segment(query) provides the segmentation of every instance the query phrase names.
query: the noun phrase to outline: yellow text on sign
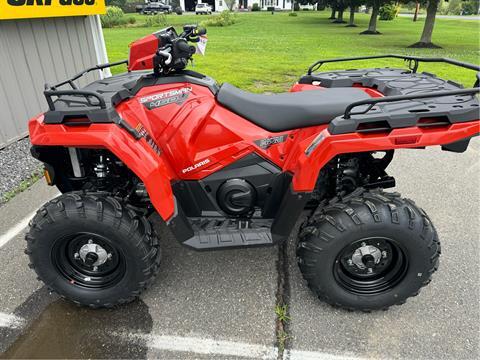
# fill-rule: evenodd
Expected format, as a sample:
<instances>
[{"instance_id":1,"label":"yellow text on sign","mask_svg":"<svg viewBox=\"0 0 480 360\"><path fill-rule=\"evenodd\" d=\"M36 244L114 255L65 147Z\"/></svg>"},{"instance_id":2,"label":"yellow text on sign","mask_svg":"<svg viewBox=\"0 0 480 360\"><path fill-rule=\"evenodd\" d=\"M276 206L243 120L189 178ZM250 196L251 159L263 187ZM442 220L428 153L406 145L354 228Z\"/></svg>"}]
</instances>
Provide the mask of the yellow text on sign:
<instances>
[{"instance_id":1,"label":"yellow text on sign","mask_svg":"<svg viewBox=\"0 0 480 360\"><path fill-rule=\"evenodd\" d=\"M105 14L105 0L0 0L0 20L10 19L33 18L41 18L52 17L88 15L101 14Z\"/></svg>"}]
</instances>

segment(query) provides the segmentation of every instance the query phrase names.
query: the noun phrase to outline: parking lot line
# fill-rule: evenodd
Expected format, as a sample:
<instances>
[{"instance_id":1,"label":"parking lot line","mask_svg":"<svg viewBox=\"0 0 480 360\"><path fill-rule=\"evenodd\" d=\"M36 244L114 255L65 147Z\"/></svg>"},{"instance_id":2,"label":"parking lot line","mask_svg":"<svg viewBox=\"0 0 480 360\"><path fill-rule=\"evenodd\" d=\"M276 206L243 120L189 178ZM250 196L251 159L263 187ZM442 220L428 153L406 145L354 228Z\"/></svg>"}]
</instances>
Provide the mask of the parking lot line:
<instances>
[{"instance_id":1,"label":"parking lot line","mask_svg":"<svg viewBox=\"0 0 480 360\"><path fill-rule=\"evenodd\" d=\"M0 312L0 328L17 328L21 327L25 320L19 317L12 314L8 314L6 313Z\"/></svg>"},{"instance_id":2,"label":"parking lot line","mask_svg":"<svg viewBox=\"0 0 480 360\"><path fill-rule=\"evenodd\" d=\"M27 227L29 222L34 216L36 212L35 210L34 212L32 212L20 221L14 226L7 230L4 234L0 236L0 249L16 236L25 228Z\"/></svg>"},{"instance_id":3,"label":"parking lot line","mask_svg":"<svg viewBox=\"0 0 480 360\"><path fill-rule=\"evenodd\" d=\"M269 346L239 342L203 338L145 334L129 334L126 338L133 339L140 339L147 342L147 347L153 350L169 351L176 352L185 352L201 354L251 358L260 359L276 359L278 354L278 349L273 346Z\"/></svg>"},{"instance_id":4,"label":"parking lot line","mask_svg":"<svg viewBox=\"0 0 480 360\"><path fill-rule=\"evenodd\" d=\"M278 355L278 348L274 346L269 346L240 342L213 339L207 338L146 334L128 334L121 337L136 341L140 340L145 341L148 348L153 351L163 351L180 352L231 357L240 357L260 359L277 359ZM317 360L362 360L363 358L350 355L341 355L323 352L294 350L286 350L288 359Z\"/></svg>"},{"instance_id":5,"label":"parking lot line","mask_svg":"<svg viewBox=\"0 0 480 360\"><path fill-rule=\"evenodd\" d=\"M366 358L352 356L337 355L330 353L313 351L291 350L287 350L287 359L294 360L352 360L361 360Z\"/></svg>"}]
</instances>

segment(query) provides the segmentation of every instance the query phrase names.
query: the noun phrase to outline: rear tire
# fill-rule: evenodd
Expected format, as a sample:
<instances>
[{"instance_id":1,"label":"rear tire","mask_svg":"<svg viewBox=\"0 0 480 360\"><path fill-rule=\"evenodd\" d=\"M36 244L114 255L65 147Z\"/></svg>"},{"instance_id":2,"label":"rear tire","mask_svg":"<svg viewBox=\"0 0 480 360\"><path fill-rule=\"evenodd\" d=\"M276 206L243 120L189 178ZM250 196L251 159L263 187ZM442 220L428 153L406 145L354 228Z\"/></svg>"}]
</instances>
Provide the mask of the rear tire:
<instances>
[{"instance_id":1,"label":"rear tire","mask_svg":"<svg viewBox=\"0 0 480 360\"><path fill-rule=\"evenodd\" d=\"M341 200L335 199L315 212L300 229L297 257L300 269L310 288L320 299L332 305L350 310L368 311L382 309L404 303L408 297L417 295L422 287L428 284L439 263L440 247L437 234L428 216L410 200L401 198L398 193L387 193L380 190L370 190L358 189Z\"/></svg>"},{"instance_id":2,"label":"rear tire","mask_svg":"<svg viewBox=\"0 0 480 360\"><path fill-rule=\"evenodd\" d=\"M111 307L133 301L153 280L158 272L160 257L158 240L147 219L122 204L115 198L101 194L66 193L44 205L37 213L30 224L30 229L26 236L27 244L26 252L30 259L30 267L34 269L40 279L52 290L75 303L95 308L100 307Z\"/></svg>"}]
</instances>

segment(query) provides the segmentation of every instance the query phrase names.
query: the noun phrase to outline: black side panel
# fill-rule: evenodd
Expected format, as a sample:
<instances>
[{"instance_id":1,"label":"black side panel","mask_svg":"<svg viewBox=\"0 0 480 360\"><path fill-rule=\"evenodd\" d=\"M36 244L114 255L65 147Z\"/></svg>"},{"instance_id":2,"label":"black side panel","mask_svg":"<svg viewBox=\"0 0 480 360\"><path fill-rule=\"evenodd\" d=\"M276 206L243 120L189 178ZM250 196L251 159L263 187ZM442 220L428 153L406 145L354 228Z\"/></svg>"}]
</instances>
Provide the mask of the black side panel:
<instances>
[{"instance_id":1,"label":"black side panel","mask_svg":"<svg viewBox=\"0 0 480 360\"><path fill-rule=\"evenodd\" d=\"M256 209L262 208L268 201L270 209L273 205L271 201L273 191L273 185L277 183L276 177L282 176L281 169L256 154L249 154L217 172L199 181L183 181L173 185L173 190L175 195L189 217L212 216L234 216L239 214L226 213L223 209L227 208L218 202L226 199L218 194L232 193L234 188L231 184L228 180L239 179L248 183L253 189L254 194L251 194L251 199L244 201L248 202L252 200ZM273 212L269 209L268 214ZM229 186L232 186L230 192Z\"/></svg>"},{"instance_id":2,"label":"black side panel","mask_svg":"<svg viewBox=\"0 0 480 360\"><path fill-rule=\"evenodd\" d=\"M264 204L262 216L265 218L275 218L277 213L279 210L285 193L289 191L289 187L292 179L292 175L288 173L280 173L275 179L271 187L271 192L266 199Z\"/></svg>"},{"instance_id":3,"label":"black side panel","mask_svg":"<svg viewBox=\"0 0 480 360\"><path fill-rule=\"evenodd\" d=\"M198 217L202 216L202 211L215 212L219 210L211 200L206 189L202 185L199 181L180 181L173 184L172 187L173 192L179 203L182 207L188 217Z\"/></svg>"},{"instance_id":4,"label":"black side panel","mask_svg":"<svg viewBox=\"0 0 480 360\"><path fill-rule=\"evenodd\" d=\"M190 222L186 216L181 205L176 200L175 205L175 209L176 211L174 215L167 223L168 226L178 241L183 242L193 237L194 233Z\"/></svg>"},{"instance_id":5,"label":"black side panel","mask_svg":"<svg viewBox=\"0 0 480 360\"><path fill-rule=\"evenodd\" d=\"M279 243L285 241L290 234L311 196L310 193L295 193L291 187L285 194L271 228L272 238L274 243Z\"/></svg>"}]
</instances>

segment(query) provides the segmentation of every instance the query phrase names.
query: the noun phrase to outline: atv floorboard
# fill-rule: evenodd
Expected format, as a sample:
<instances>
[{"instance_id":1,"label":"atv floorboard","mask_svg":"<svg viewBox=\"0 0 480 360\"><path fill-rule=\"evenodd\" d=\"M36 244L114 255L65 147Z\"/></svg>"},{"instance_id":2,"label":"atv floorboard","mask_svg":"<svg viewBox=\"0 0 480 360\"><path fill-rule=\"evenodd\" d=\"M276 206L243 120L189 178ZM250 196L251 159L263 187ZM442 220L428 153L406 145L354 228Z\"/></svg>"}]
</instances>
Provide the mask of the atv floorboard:
<instances>
[{"instance_id":1,"label":"atv floorboard","mask_svg":"<svg viewBox=\"0 0 480 360\"><path fill-rule=\"evenodd\" d=\"M207 249L237 247L268 245L272 245L272 237L270 229L272 221L268 219L258 219L245 221L241 221L232 219L216 218L189 218L194 232L194 236L183 243L183 244L200 250Z\"/></svg>"}]
</instances>

